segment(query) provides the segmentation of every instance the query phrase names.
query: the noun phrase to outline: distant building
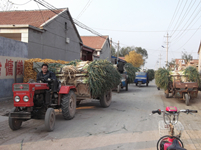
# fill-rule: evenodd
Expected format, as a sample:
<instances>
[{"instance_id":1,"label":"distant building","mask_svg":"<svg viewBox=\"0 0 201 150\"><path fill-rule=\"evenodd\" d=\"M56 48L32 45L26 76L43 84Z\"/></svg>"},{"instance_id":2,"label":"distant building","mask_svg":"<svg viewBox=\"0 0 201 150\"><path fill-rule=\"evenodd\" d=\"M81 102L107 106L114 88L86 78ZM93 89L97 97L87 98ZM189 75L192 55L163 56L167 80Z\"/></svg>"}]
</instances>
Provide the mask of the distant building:
<instances>
[{"instance_id":1,"label":"distant building","mask_svg":"<svg viewBox=\"0 0 201 150\"><path fill-rule=\"evenodd\" d=\"M81 36L81 37L83 44L94 49L95 49L95 51L93 55L94 57L94 59L108 59L106 60L111 61L111 52L110 45L109 36L100 36L102 37L98 36Z\"/></svg>"},{"instance_id":2,"label":"distant building","mask_svg":"<svg viewBox=\"0 0 201 150\"><path fill-rule=\"evenodd\" d=\"M197 68L198 71L198 61L200 60L196 59L191 60L186 64L185 65L185 60L183 59L175 59L175 66L176 64L175 70L178 71L183 70L187 67L189 66L193 66L193 67Z\"/></svg>"}]
</instances>

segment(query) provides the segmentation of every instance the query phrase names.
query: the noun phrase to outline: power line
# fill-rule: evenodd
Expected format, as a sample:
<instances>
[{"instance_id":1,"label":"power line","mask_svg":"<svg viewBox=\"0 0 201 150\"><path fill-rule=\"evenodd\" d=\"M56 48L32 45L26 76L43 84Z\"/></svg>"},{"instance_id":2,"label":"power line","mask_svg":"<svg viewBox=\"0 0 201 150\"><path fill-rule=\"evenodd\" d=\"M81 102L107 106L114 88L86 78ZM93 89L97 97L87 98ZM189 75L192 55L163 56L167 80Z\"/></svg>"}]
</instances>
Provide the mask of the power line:
<instances>
[{"instance_id":1,"label":"power line","mask_svg":"<svg viewBox=\"0 0 201 150\"><path fill-rule=\"evenodd\" d=\"M32 1L33 0L30 0L22 4L18 4L11 2L13 1L8 0L8 2L14 5L25 5Z\"/></svg>"},{"instance_id":2,"label":"power line","mask_svg":"<svg viewBox=\"0 0 201 150\"><path fill-rule=\"evenodd\" d=\"M183 9L182 9L177 21L174 28L176 27L176 31L178 29L179 25L179 23L177 27L176 26L178 22L179 21L182 14L186 5L188 0L186 0L186 3L184 5ZM175 32L175 30L171 35L173 36Z\"/></svg>"},{"instance_id":3,"label":"power line","mask_svg":"<svg viewBox=\"0 0 201 150\"><path fill-rule=\"evenodd\" d=\"M83 9L77 17L76 19L79 19L82 15L87 9L90 5L92 1L93 0L89 0Z\"/></svg>"},{"instance_id":4,"label":"power line","mask_svg":"<svg viewBox=\"0 0 201 150\"><path fill-rule=\"evenodd\" d=\"M175 14L175 19L181 7L183 1L181 1L180 5L177 7L179 7L176 15ZM175 25L173 28L173 30L174 30L177 23L177 21Z\"/></svg>"},{"instance_id":5,"label":"power line","mask_svg":"<svg viewBox=\"0 0 201 150\"><path fill-rule=\"evenodd\" d=\"M200 5L201 1L199 3L185 24L184 24L184 26L181 28L184 29L182 33L175 37L172 40L175 40L177 38L181 37L181 35L183 35L184 31L186 31L188 28L192 23L197 16L200 13L201 9L198 12L193 19L190 19L193 15L198 7ZM191 22L189 24L186 23ZM186 25L188 26L185 28ZM185 29L184 28L185 28ZM197 29L196 30L197 30Z\"/></svg>"},{"instance_id":6,"label":"power line","mask_svg":"<svg viewBox=\"0 0 201 150\"><path fill-rule=\"evenodd\" d=\"M181 20L180 20L179 25L177 26L176 31L179 27L182 24L183 20L186 18L187 15L192 8L193 5L195 4L196 1L194 1L193 5L191 6L192 0L191 1L187 9L186 9L186 12L184 14ZM174 33L172 35L176 32L174 31ZM189 9L190 8L190 10ZM187 2L187 1L186 1ZM191 6L191 7L190 6Z\"/></svg>"},{"instance_id":7,"label":"power line","mask_svg":"<svg viewBox=\"0 0 201 150\"><path fill-rule=\"evenodd\" d=\"M167 30L169 30L169 29L172 25L173 20L174 22L175 16L175 15L177 11L178 5L179 7L180 0L179 0L174 13L169 25Z\"/></svg>"},{"instance_id":8,"label":"power line","mask_svg":"<svg viewBox=\"0 0 201 150\"><path fill-rule=\"evenodd\" d=\"M182 45L178 50L182 48L183 46L187 44L196 33L198 30L196 30L193 34L185 43L185 44ZM200 27L197 29L201 28L201 25Z\"/></svg>"}]
</instances>

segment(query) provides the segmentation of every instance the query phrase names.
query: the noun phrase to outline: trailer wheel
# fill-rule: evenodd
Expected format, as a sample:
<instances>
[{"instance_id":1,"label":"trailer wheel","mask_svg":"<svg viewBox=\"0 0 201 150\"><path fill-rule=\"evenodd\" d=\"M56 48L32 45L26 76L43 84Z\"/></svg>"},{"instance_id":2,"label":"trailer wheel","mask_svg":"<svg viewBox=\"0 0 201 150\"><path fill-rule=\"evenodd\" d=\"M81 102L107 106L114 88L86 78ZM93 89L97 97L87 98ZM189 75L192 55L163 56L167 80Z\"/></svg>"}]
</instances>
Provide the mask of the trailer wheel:
<instances>
[{"instance_id":1,"label":"trailer wheel","mask_svg":"<svg viewBox=\"0 0 201 150\"><path fill-rule=\"evenodd\" d=\"M62 112L64 119L69 120L74 118L76 110L76 96L74 92L75 91L70 90L69 93L70 94L63 95L61 104Z\"/></svg>"},{"instance_id":2,"label":"trailer wheel","mask_svg":"<svg viewBox=\"0 0 201 150\"><path fill-rule=\"evenodd\" d=\"M117 87L117 93L121 92L120 91L120 87L121 89L120 83Z\"/></svg>"},{"instance_id":3,"label":"trailer wheel","mask_svg":"<svg viewBox=\"0 0 201 150\"><path fill-rule=\"evenodd\" d=\"M185 97L185 102L188 107L189 105L189 100L190 98L188 94L186 92Z\"/></svg>"},{"instance_id":4,"label":"trailer wheel","mask_svg":"<svg viewBox=\"0 0 201 150\"><path fill-rule=\"evenodd\" d=\"M165 97L168 98L169 98L169 93L165 93Z\"/></svg>"},{"instance_id":5,"label":"trailer wheel","mask_svg":"<svg viewBox=\"0 0 201 150\"><path fill-rule=\"evenodd\" d=\"M138 83L136 83L136 86L138 86Z\"/></svg>"},{"instance_id":6,"label":"trailer wheel","mask_svg":"<svg viewBox=\"0 0 201 150\"><path fill-rule=\"evenodd\" d=\"M9 119L8 120L9 126L13 131L16 130L20 129L20 128L22 124L22 120L11 118L11 114L9 113ZM17 108L15 107L11 109L11 113L13 112L17 112Z\"/></svg>"},{"instance_id":7,"label":"trailer wheel","mask_svg":"<svg viewBox=\"0 0 201 150\"><path fill-rule=\"evenodd\" d=\"M112 91L110 90L108 91L106 91L100 98L100 102L101 106L105 108L110 106L112 98Z\"/></svg>"},{"instance_id":8,"label":"trailer wheel","mask_svg":"<svg viewBox=\"0 0 201 150\"><path fill-rule=\"evenodd\" d=\"M147 81L146 85L147 87L149 83Z\"/></svg>"},{"instance_id":9,"label":"trailer wheel","mask_svg":"<svg viewBox=\"0 0 201 150\"><path fill-rule=\"evenodd\" d=\"M56 121L55 116L55 112L53 108L48 108L45 114L45 127L48 132L53 131L55 126L55 119Z\"/></svg>"}]
</instances>

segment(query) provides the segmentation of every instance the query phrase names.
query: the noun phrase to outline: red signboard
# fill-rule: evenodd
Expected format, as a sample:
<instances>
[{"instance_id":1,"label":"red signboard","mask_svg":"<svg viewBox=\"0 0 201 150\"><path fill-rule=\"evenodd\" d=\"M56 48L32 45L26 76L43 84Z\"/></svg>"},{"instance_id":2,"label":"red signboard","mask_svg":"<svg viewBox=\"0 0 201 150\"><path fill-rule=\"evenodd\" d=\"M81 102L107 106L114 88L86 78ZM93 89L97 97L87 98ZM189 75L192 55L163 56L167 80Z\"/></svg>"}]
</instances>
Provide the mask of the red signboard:
<instances>
[{"instance_id":1,"label":"red signboard","mask_svg":"<svg viewBox=\"0 0 201 150\"><path fill-rule=\"evenodd\" d=\"M17 75L23 75L23 61L22 60L18 60L17 63Z\"/></svg>"}]
</instances>

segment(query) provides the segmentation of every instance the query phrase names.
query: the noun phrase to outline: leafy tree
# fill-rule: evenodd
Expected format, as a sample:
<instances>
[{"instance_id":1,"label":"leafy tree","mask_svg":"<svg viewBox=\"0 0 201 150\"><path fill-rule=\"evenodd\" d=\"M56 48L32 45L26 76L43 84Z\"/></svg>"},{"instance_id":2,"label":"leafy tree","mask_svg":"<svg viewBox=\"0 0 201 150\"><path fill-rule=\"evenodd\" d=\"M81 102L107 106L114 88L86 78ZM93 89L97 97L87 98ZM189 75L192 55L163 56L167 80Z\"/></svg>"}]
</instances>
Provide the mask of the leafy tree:
<instances>
[{"instance_id":1,"label":"leafy tree","mask_svg":"<svg viewBox=\"0 0 201 150\"><path fill-rule=\"evenodd\" d=\"M133 47L124 47L120 49L119 55L120 57L124 57L129 54L130 51L134 51L136 49Z\"/></svg>"},{"instance_id":2,"label":"leafy tree","mask_svg":"<svg viewBox=\"0 0 201 150\"><path fill-rule=\"evenodd\" d=\"M135 47L135 51L139 54L141 54L143 57L144 62L143 65L145 64L146 60L148 57L148 55L147 50L140 47Z\"/></svg>"},{"instance_id":3,"label":"leafy tree","mask_svg":"<svg viewBox=\"0 0 201 150\"><path fill-rule=\"evenodd\" d=\"M145 62L145 61L148 57L148 55L147 50L140 47L128 46L129 47L124 47L120 49L119 54L120 57L124 57L130 53L128 52L135 51L137 53L142 55L144 61L143 66Z\"/></svg>"},{"instance_id":4,"label":"leafy tree","mask_svg":"<svg viewBox=\"0 0 201 150\"><path fill-rule=\"evenodd\" d=\"M192 61L193 57L191 54L187 54L187 52L182 52L182 60L183 58L186 65L191 59Z\"/></svg>"},{"instance_id":5,"label":"leafy tree","mask_svg":"<svg viewBox=\"0 0 201 150\"><path fill-rule=\"evenodd\" d=\"M125 60L129 63L130 63L135 67L141 67L139 66L143 65L144 61L142 55L137 53L134 51L130 51L128 55L125 56Z\"/></svg>"}]
</instances>

